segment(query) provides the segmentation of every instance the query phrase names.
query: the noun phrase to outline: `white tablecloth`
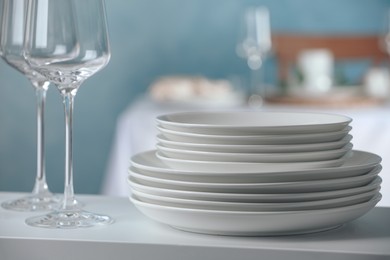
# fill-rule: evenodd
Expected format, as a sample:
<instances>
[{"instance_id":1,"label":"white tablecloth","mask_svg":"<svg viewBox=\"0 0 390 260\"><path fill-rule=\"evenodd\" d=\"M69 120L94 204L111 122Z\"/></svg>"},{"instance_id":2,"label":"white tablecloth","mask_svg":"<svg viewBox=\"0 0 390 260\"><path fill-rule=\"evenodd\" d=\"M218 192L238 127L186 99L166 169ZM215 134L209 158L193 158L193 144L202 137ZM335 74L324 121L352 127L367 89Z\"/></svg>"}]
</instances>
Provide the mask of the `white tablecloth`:
<instances>
[{"instance_id":1,"label":"white tablecloth","mask_svg":"<svg viewBox=\"0 0 390 260\"><path fill-rule=\"evenodd\" d=\"M158 104L153 102L147 98L140 98L126 109L120 116L118 120L111 153L107 167L105 179L103 185L103 194L121 196L128 196L129 192L129 188L126 180L130 157L134 154L155 148L157 131L155 119L157 115L174 112L196 110L202 108ZM283 106L267 105L262 109L269 110L298 111L317 111L335 113L346 115L354 119L351 123L354 149L375 153L381 156L383 169L380 175L383 180L381 192L383 196L381 202L377 205L384 206L390 206L390 105L382 106L360 107L344 109L336 108L308 108L297 106Z\"/></svg>"}]
</instances>

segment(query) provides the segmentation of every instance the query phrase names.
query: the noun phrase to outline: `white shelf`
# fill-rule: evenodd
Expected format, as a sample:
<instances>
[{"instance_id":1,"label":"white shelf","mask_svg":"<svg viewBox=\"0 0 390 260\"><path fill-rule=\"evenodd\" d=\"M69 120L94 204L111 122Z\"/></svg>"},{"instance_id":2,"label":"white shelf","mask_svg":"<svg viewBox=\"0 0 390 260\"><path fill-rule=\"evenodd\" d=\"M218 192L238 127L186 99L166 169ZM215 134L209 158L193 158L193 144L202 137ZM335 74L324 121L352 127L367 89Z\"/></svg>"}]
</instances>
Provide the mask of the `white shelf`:
<instances>
[{"instance_id":1,"label":"white shelf","mask_svg":"<svg viewBox=\"0 0 390 260\"><path fill-rule=\"evenodd\" d=\"M312 259L318 260L329 259L357 260L362 259L390 259L390 208L377 207L361 218L334 230L307 235L276 237L231 237L196 234L177 230L151 221L138 212L127 198L121 198L97 196L79 196L78 199L85 202L87 210L110 215L117 221L113 224L105 227L65 230L36 228L28 226L24 223L25 218L38 214L8 211L0 208L0 260L9 260L26 259L30 260L61 259L128 259L189 260L222 259L226 260L233 259L299 260ZM0 202L21 196L20 193L0 193Z\"/></svg>"}]
</instances>

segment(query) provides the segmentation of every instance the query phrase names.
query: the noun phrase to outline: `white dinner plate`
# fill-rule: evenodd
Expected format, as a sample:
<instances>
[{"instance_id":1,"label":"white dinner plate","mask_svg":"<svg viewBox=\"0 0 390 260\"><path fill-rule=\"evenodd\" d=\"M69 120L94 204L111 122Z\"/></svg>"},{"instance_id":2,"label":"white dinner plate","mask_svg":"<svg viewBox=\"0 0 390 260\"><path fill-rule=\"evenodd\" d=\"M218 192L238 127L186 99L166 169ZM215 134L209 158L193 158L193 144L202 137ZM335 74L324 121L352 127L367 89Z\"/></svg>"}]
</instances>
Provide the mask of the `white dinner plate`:
<instances>
[{"instance_id":1,"label":"white dinner plate","mask_svg":"<svg viewBox=\"0 0 390 260\"><path fill-rule=\"evenodd\" d=\"M332 199L310 201L308 202L284 202L280 203L276 202L274 203L232 202L209 201L199 200L193 200L160 196L154 195L133 190L132 193L137 199L143 202L161 205L171 207L210 210L237 211L255 211L259 212L264 211L275 211L308 210L324 209L329 208L343 207L365 202L370 200L379 193L380 187L375 189L364 193L348 196Z\"/></svg>"},{"instance_id":2,"label":"white dinner plate","mask_svg":"<svg viewBox=\"0 0 390 260\"><path fill-rule=\"evenodd\" d=\"M245 153L223 152L209 152L189 150L178 149L166 147L157 143L156 149L164 156L176 159L204 161L236 162L248 162L271 163L285 163L308 162L322 161L338 159L350 152L353 146L351 143L339 149L321 151L281 153Z\"/></svg>"},{"instance_id":3,"label":"white dinner plate","mask_svg":"<svg viewBox=\"0 0 390 260\"><path fill-rule=\"evenodd\" d=\"M292 192L299 192L301 188L303 193L312 190L318 191L317 188L329 190L338 189L339 185L346 187L345 185L352 185L359 186L367 184L377 176L382 171L382 166L378 165L368 173L352 177L319 180L303 181L262 182L242 182L236 183L216 182L198 181L194 182L190 181L182 181L166 179L163 175L159 177L153 177L145 175L141 172L138 172L136 168L129 168L129 175L133 177L138 183L148 186L171 189L212 192L244 192L251 193L260 191L275 192L280 191L281 193ZM327 186L331 186L328 189Z\"/></svg>"},{"instance_id":4,"label":"white dinner plate","mask_svg":"<svg viewBox=\"0 0 390 260\"><path fill-rule=\"evenodd\" d=\"M244 172L273 171L303 170L320 168L337 167L342 165L350 155L352 153L348 153L342 157L337 159L327 160L322 161L302 162L288 162L282 163L276 162L272 163L260 162L243 162L221 161L203 161L179 159L167 157L157 151L156 156L165 164L170 167L174 169L180 170L184 170L191 169L195 171L204 171L208 172L211 171L232 172L236 173L241 171Z\"/></svg>"},{"instance_id":5,"label":"white dinner plate","mask_svg":"<svg viewBox=\"0 0 390 260\"><path fill-rule=\"evenodd\" d=\"M362 151L353 150L351 156L347 158L344 164L338 167L319 169L311 169L295 171L291 170L283 171L277 171L273 169L267 171L262 169L251 172L247 172L242 169L236 172L220 171L206 171L200 172L190 168L183 170L173 169L163 164L161 160L156 157L155 150L151 150L131 156L130 164L145 175L153 177L177 180L197 182L222 182L220 181L237 183L242 182L270 182L293 181L319 180L323 179L342 178L356 176L366 173L381 163L381 157L375 154Z\"/></svg>"},{"instance_id":6,"label":"white dinner plate","mask_svg":"<svg viewBox=\"0 0 390 260\"><path fill-rule=\"evenodd\" d=\"M222 135L202 134L185 132L181 132L164 128L158 125L157 128L166 139L180 142L191 143L214 144L237 145L275 145L298 144L305 144L327 142L334 142L343 139L350 131L353 127L347 126L341 130L330 132L319 132L303 134L286 134L252 135Z\"/></svg>"},{"instance_id":7,"label":"white dinner plate","mask_svg":"<svg viewBox=\"0 0 390 260\"><path fill-rule=\"evenodd\" d=\"M366 185L376 178L382 168L380 165L373 170L366 174L358 176L344 178L323 180L307 181L284 182L268 183L258 182L260 183L218 183L196 182L175 181L150 177L131 171L130 170L129 182L139 184L148 187L153 187L172 190L192 191L209 192L236 193L291 193L314 192L327 191L352 188Z\"/></svg>"},{"instance_id":8,"label":"white dinner plate","mask_svg":"<svg viewBox=\"0 0 390 260\"><path fill-rule=\"evenodd\" d=\"M166 147L177 149L198 151L215 152L250 153L276 153L299 152L322 151L335 149L339 149L348 144L352 140L352 136L348 134L340 140L332 142L324 142L307 144L303 144L271 145L273 144L265 145L252 145L254 144L242 145L215 144L199 143L189 143L174 141L168 139L162 135L157 135L157 141Z\"/></svg>"},{"instance_id":9,"label":"white dinner plate","mask_svg":"<svg viewBox=\"0 0 390 260\"><path fill-rule=\"evenodd\" d=\"M178 229L194 232L210 234L225 235L256 236L301 234L326 230L336 227L353 220L365 214L371 209L380 201L381 197L380 193L370 201L350 206L327 209L299 211L269 212L240 212L208 210L170 207L149 203L142 202L133 197L130 198L133 204L146 216L158 222L163 223Z\"/></svg>"},{"instance_id":10,"label":"white dinner plate","mask_svg":"<svg viewBox=\"0 0 390 260\"><path fill-rule=\"evenodd\" d=\"M341 130L350 123L352 119L342 115L319 113L297 112L282 112L260 111L228 111L224 112L186 112L157 116L157 123L167 129L186 132L209 134L245 135L248 134L287 134L309 133L337 131Z\"/></svg>"},{"instance_id":11,"label":"white dinner plate","mask_svg":"<svg viewBox=\"0 0 390 260\"><path fill-rule=\"evenodd\" d=\"M272 182L229 183L220 183L175 181L151 177L140 174L133 171L129 171L129 179L131 183L134 183L149 187L173 190L209 192L238 193L281 193L314 192L348 189L366 185L376 178L382 169L379 165L378 167L366 174L352 177L311 181Z\"/></svg>"},{"instance_id":12,"label":"white dinner plate","mask_svg":"<svg viewBox=\"0 0 390 260\"><path fill-rule=\"evenodd\" d=\"M137 191L152 195L164 197L177 198L193 200L229 202L252 203L274 203L297 202L331 199L347 196L355 195L373 190L379 187L382 181L378 175L375 179L366 185L360 186L354 188L334 190L333 191L311 192L283 193L237 193L206 192L182 190L176 190L153 187L140 184L135 181L132 181L130 177L128 179L131 191Z\"/></svg>"}]
</instances>

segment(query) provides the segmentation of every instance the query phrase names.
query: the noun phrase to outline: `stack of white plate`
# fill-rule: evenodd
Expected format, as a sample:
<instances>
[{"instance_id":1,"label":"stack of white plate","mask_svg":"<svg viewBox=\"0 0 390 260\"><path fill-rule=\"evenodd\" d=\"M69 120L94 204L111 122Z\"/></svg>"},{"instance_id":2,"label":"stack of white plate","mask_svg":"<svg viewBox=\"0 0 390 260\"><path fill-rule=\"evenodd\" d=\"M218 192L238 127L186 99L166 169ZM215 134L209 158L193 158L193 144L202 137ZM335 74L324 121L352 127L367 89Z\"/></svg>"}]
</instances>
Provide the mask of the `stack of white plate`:
<instances>
[{"instance_id":1,"label":"stack of white plate","mask_svg":"<svg viewBox=\"0 0 390 260\"><path fill-rule=\"evenodd\" d=\"M377 175L381 170L381 158L373 153L352 150L350 130L350 118L341 115L314 113L262 112L249 112L181 113L161 116L157 119L159 131L157 149L132 156L128 180L132 193L131 200L140 211L152 219L179 229L201 233L227 235L281 235L314 232L333 228L360 217L376 205L381 198L380 190L381 178Z\"/></svg>"}]
</instances>

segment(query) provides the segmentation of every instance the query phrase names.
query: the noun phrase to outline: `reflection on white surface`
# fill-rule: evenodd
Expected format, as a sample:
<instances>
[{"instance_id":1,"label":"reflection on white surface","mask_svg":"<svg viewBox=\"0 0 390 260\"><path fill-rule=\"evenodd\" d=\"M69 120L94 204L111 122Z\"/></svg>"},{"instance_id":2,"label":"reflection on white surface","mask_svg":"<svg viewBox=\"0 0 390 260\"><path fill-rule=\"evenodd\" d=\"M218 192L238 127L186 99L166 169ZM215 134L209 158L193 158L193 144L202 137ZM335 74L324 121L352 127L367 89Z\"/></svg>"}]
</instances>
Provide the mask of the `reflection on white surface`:
<instances>
[{"instance_id":1,"label":"reflection on white surface","mask_svg":"<svg viewBox=\"0 0 390 260\"><path fill-rule=\"evenodd\" d=\"M21 45L23 44L24 34L24 16L25 12L24 7L24 0L16 0L13 2L13 6L14 5L12 9L13 12L12 17L12 24L13 22L12 29L13 27L12 36L12 43L15 45Z\"/></svg>"},{"instance_id":2,"label":"reflection on white surface","mask_svg":"<svg viewBox=\"0 0 390 260\"><path fill-rule=\"evenodd\" d=\"M86 61L96 59L97 57L98 56L96 51L94 50L87 50L86 49L85 54L82 60Z\"/></svg>"},{"instance_id":3,"label":"reflection on white surface","mask_svg":"<svg viewBox=\"0 0 390 260\"><path fill-rule=\"evenodd\" d=\"M36 40L35 45L39 48L43 48L47 47L48 25L48 12L49 4L48 0L39 0L38 2L37 15L37 20L36 18L37 23L36 30L37 30L35 40Z\"/></svg>"},{"instance_id":4,"label":"reflection on white surface","mask_svg":"<svg viewBox=\"0 0 390 260\"><path fill-rule=\"evenodd\" d=\"M66 52L67 50L65 45L59 45L59 44L55 46L55 51L54 49L53 55L57 55L66 54ZM41 46L44 47L46 46Z\"/></svg>"}]
</instances>

